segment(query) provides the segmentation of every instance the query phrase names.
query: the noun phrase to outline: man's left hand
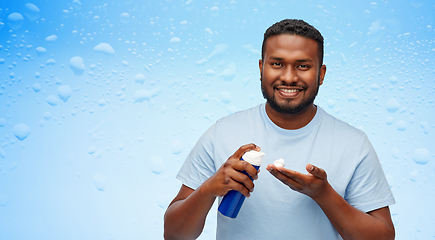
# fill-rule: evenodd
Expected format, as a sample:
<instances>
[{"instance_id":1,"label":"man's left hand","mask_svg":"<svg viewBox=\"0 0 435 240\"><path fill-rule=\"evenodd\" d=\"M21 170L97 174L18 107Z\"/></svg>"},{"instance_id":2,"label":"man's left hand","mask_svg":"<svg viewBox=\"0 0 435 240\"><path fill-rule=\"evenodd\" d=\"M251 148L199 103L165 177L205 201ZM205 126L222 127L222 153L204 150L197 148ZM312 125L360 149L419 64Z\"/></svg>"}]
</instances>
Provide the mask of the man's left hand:
<instances>
[{"instance_id":1,"label":"man's left hand","mask_svg":"<svg viewBox=\"0 0 435 240\"><path fill-rule=\"evenodd\" d=\"M292 189L296 191L304 194L314 199L322 197L327 192L329 185L326 172L322 169L315 166L311 164L307 164L306 169L308 173L305 174L282 167L277 167L272 164L267 165L267 170L279 180L288 186Z\"/></svg>"}]
</instances>

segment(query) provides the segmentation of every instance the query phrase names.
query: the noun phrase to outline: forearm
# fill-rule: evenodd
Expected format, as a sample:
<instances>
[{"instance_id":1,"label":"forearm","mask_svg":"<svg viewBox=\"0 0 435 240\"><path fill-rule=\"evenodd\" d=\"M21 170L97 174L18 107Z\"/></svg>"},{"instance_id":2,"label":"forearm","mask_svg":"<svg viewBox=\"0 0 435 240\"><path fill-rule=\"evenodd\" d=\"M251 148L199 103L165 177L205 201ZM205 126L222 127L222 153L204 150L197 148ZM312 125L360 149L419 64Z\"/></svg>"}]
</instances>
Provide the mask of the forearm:
<instances>
[{"instance_id":1,"label":"forearm","mask_svg":"<svg viewBox=\"0 0 435 240\"><path fill-rule=\"evenodd\" d=\"M382 219L361 211L352 206L347 202L328 184L325 194L316 199L313 198L319 205L334 226L343 238L343 239L347 240L368 239L373 240L380 239L385 240L390 239L394 239L394 227Z\"/></svg>"},{"instance_id":2,"label":"forearm","mask_svg":"<svg viewBox=\"0 0 435 240\"><path fill-rule=\"evenodd\" d=\"M215 197L202 194L200 186L198 189L193 192L185 199L174 202L168 208L165 214L164 221L164 235L165 239L196 239L201 233L203 229L207 215L213 204Z\"/></svg>"}]
</instances>

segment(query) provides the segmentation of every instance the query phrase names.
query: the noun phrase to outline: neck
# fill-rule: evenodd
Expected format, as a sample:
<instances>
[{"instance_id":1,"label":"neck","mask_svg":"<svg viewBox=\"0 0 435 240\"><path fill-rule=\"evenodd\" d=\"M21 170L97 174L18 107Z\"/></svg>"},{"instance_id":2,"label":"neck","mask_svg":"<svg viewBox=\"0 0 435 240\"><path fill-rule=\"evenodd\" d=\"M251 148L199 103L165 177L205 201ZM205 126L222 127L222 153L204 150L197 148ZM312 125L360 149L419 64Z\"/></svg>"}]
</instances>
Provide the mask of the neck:
<instances>
[{"instance_id":1,"label":"neck","mask_svg":"<svg viewBox=\"0 0 435 240\"><path fill-rule=\"evenodd\" d=\"M271 121L275 124L281 128L289 130L294 130L299 129L305 126L313 119L316 114L317 108L318 107L312 104L303 110L297 113L293 114L289 114L281 113L275 110L266 103L266 112Z\"/></svg>"}]
</instances>

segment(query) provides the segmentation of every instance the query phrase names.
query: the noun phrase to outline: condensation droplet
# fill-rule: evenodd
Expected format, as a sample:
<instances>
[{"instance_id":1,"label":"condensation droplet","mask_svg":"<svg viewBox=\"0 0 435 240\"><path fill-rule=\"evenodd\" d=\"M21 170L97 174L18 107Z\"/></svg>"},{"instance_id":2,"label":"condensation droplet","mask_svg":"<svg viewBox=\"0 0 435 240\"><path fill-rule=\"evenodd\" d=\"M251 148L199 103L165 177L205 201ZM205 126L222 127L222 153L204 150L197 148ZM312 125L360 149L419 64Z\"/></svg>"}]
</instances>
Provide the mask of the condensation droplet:
<instances>
[{"instance_id":1,"label":"condensation droplet","mask_svg":"<svg viewBox=\"0 0 435 240\"><path fill-rule=\"evenodd\" d=\"M134 81L137 83L142 84L145 82L145 75L143 74L139 74L135 75Z\"/></svg>"},{"instance_id":2,"label":"condensation droplet","mask_svg":"<svg viewBox=\"0 0 435 240\"><path fill-rule=\"evenodd\" d=\"M71 86L65 85L66 86L62 86L57 89L59 98L65 102L67 102L71 95L72 95L72 91L70 87Z\"/></svg>"},{"instance_id":3,"label":"condensation droplet","mask_svg":"<svg viewBox=\"0 0 435 240\"><path fill-rule=\"evenodd\" d=\"M403 120L399 120L396 124L396 129L400 131L405 131L407 127L406 121L405 123Z\"/></svg>"},{"instance_id":4,"label":"condensation droplet","mask_svg":"<svg viewBox=\"0 0 435 240\"><path fill-rule=\"evenodd\" d=\"M96 152L97 148L96 150L96 147L92 146L90 148L89 146L88 153L88 154L92 154Z\"/></svg>"},{"instance_id":5,"label":"condensation droplet","mask_svg":"<svg viewBox=\"0 0 435 240\"><path fill-rule=\"evenodd\" d=\"M98 45L94 47L94 51L103 53L109 55L114 55L115 53L114 49L112 48L110 44L106 43L102 43L98 44Z\"/></svg>"},{"instance_id":6,"label":"condensation droplet","mask_svg":"<svg viewBox=\"0 0 435 240\"><path fill-rule=\"evenodd\" d=\"M211 69L207 69L205 74L207 74L205 75L210 77L215 75L216 74L215 70Z\"/></svg>"},{"instance_id":7,"label":"condensation droplet","mask_svg":"<svg viewBox=\"0 0 435 240\"><path fill-rule=\"evenodd\" d=\"M26 5L25 3L25 10L24 14L28 17L30 21L33 21L39 18L40 12L39 8L35 5L31 3L27 3Z\"/></svg>"},{"instance_id":8,"label":"condensation droplet","mask_svg":"<svg viewBox=\"0 0 435 240\"><path fill-rule=\"evenodd\" d=\"M412 157L415 163L423 165L428 163L431 157L430 151L424 148L418 148L413 152Z\"/></svg>"},{"instance_id":9,"label":"condensation droplet","mask_svg":"<svg viewBox=\"0 0 435 240\"><path fill-rule=\"evenodd\" d=\"M419 174L418 170L413 170L410 174L410 179L411 181L416 182L418 180Z\"/></svg>"},{"instance_id":10,"label":"condensation droplet","mask_svg":"<svg viewBox=\"0 0 435 240\"><path fill-rule=\"evenodd\" d=\"M177 37L174 37L170 39L170 43L175 44L177 44L181 42L181 39Z\"/></svg>"},{"instance_id":11,"label":"condensation droplet","mask_svg":"<svg viewBox=\"0 0 435 240\"><path fill-rule=\"evenodd\" d=\"M225 103L230 103L232 99L231 95L230 93L226 91L223 91L220 93L221 97L221 101Z\"/></svg>"},{"instance_id":12,"label":"condensation droplet","mask_svg":"<svg viewBox=\"0 0 435 240\"><path fill-rule=\"evenodd\" d=\"M374 83L371 85L371 89L374 91L378 90L379 88L378 84Z\"/></svg>"},{"instance_id":13,"label":"condensation droplet","mask_svg":"<svg viewBox=\"0 0 435 240\"><path fill-rule=\"evenodd\" d=\"M78 0L73 0L72 6L73 5L75 9L80 10L81 8L81 2Z\"/></svg>"},{"instance_id":14,"label":"condensation droplet","mask_svg":"<svg viewBox=\"0 0 435 240\"><path fill-rule=\"evenodd\" d=\"M58 37L55 35L50 35L52 36L48 36L46 39L46 41L51 42L52 42L56 41Z\"/></svg>"},{"instance_id":15,"label":"condensation droplet","mask_svg":"<svg viewBox=\"0 0 435 240\"><path fill-rule=\"evenodd\" d=\"M13 132L16 138L22 141L27 138L30 133L31 133L31 128L25 124L23 123L22 123L15 125L13 128Z\"/></svg>"},{"instance_id":16,"label":"condensation droplet","mask_svg":"<svg viewBox=\"0 0 435 240\"><path fill-rule=\"evenodd\" d=\"M399 103L395 98L391 98L391 99L387 101L386 107L387 111L391 113L395 112L400 108L400 104Z\"/></svg>"},{"instance_id":17,"label":"condensation droplet","mask_svg":"<svg viewBox=\"0 0 435 240\"><path fill-rule=\"evenodd\" d=\"M99 107L100 106L103 106L107 104L107 103L104 99L100 99L98 102Z\"/></svg>"},{"instance_id":18,"label":"condensation droplet","mask_svg":"<svg viewBox=\"0 0 435 240\"><path fill-rule=\"evenodd\" d=\"M394 120L394 118L390 116L386 118L385 121L386 124L389 125L393 124Z\"/></svg>"},{"instance_id":19,"label":"condensation droplet","mask_svg":"<svg viewBox=\"0 0 435 240\"><path fill-rule=\"evenodd\" d=\"M54 95L50 95L46 98L46 102L52 106L56 106L58 104L58 100Z\"/></svg>"},{"instance_id":20,"label":"condensation droplet","mask_svg":"<svg viewBox=\"0 0 435 240\"><path fill-rule=\"evenodd\" d=\"M217 17L219 14L219 8L216 6L212 6L214 7L210 8L210 12L212 17Z\"/></svg>"},{"instance_id":21,"label":"condensation droplet","mask_svg":"<svg viewBox=\"0 0 435 240\"><path fill-rule=\"evenodd\" d=\"M130 19L130 15L127 13L122 13L120 16L120 18L121 22L125 24L129 23Z\"/></svg>"},{"instance_id":22,"label":"condensation droplet","mask_svg":"<svg viewBox=\"0 0 435 240\"><path fill-rule=\"evenodd\" d=\"M353 93L349 93L347 96L347 100L350 102L357 102L358 100L358 99L357 95Z\"/></svg>"},{"instance_id":23,"label":"condensation droplet","mask_svg":"<svg viewBox=\"0 0 435 240\"><path fill-rule=\"evenodd\" d=\"M6 158L7 155L4 149L0 148L0 155L2 158Z\"/></svg>"},{"instance_id":24,"label":"condensation droplet","mask_svg":"<svg viewBox=\"0 0 435 240\"><path fill-rule=\"evenodd\" d=\"M140 89L134 92L133 98L135 101L136 102L142 102L146 100L152 100L150 99L158 95L159 92L160 94L160 90L159 88L155 88L150 91L144 89Z\"/></svg>"},{"instance_id":25,"label":"condensation droplet","mask_svg":"<svg viewBox=\"0 0 435 240\"><path fill-rule=\"evenodd\" d=\"M102 191L104 191L109 180L106 176L100 173L96 173L93 177L93 181L97 190Z\"/></svg>"},{"instance_id":26,"label":"condensation droplet","mask_svg":"<svg viewBox=\"0 0 435 240\"><path fill-rule=\"evenodd\" d=\"M424 121L420 123L420 127L421 126L424 133L427 134L429 133L429 126L428 122L424 122Z\"/></svg>"},{"instance_id":27,"label":"condensation droplet","mask_svg":"<svg viewBox=\"0 0 435 240\"><path fill-rule=\"evenodd\" d=\"M165 168L165 164L163 158L159 156L151 156L150 159L150 169L153 173L158 174L159 174L163 172Z\"/></svg>"},{"instance_id":28,"label":"condensation droplet","mask_svg":"<svg viewBox=\"0 0 435 240\"><path fill-rule=\"evenodd\" d=\"M36 83L32 85L32 89L36 92L42 91L40 90L42 89L39 83Z\"/></svg>"},{"instance_id":29,"label":"condensation droplet","mask_svg":"<svg viewBox=\"0 0 435 240\"><path fill-rule=\"evenodd\" d=\"M188 21L182 21L181 20L180 25L182 29L187 29L188 25Z\"/></svg>"},{"instance_id":30,"label":"condensation droplet","mask_svg":"<svg viewBox=\"0 0 435 240\"><path fill-rule=\"evenodd\" d=\"M16 30L20 28L24 23L24 19L22 15L19 13L15 12L11 14L10 14L7 19L8 21L8 25L14 30Z\"/></svg>"},{"instance_id":31,"label":"condensation droplet","mask_svg":"<svg viewBox=\"0 0 435 240\"><path fill-rule=\"evenodd\" d=\"M398 81L397 77L393 76L391 76L389 80L392 85L393 83L393 85L397 83Z\"/></svg>"},{"instance_id":32,"label":"condensation droplet","mask_svg":"<svg viewBox=\"0 0 435 240\"><path fill-rule=\"evenodd\" d=\"M398 149L393 147L392 149L391 147L391 152L392 156L396 159L399 159L401 155L399 150Z\"/></svg>"},{"instance_id":33,"label":"condensation droplet","mask_svg":"<svg viewBox=\"0 0 435 240\"><path fill-rule=\"evenodd\" d=\"M178 155L179 154L184 150L184 146L183 142L179 140L176 140L172 142L171 146L171 150L174 155Z\"/></svg>"},{"instance_id":34,"label":"condensation droplet","mask_svg":"<svg viewBox=\"0 0 435 240\"><path fill-rule=\"evenodd\" d=\"M49 112L45 112L43 116L45 118L43 119L50 120L52 118L52 114Z\"/></svg>"},{"instance_id":35,"label":"condensation droplet","mask_svg":"<svg viewBox=\"0 0 435 240\"><path fill-rule=\"evenodd\" d=\"M74 56L76 57L72 57L69 62L70 63L70 67L74 74L78 76L81 76L85 70L85 65L83 63L83 58L82 58L78 56Z\"/></svg>"},{"instance_id":36,"label":"condensation droplet","mask_svg":"<svg viewBox=\"0 0 435 240\"><path fill-rule=\"evenodd\" d=\"M333 109L335 105L335 101L331 99L330 98L327 102L328 107L332 109L332 107Z\"/></svg>"},{"instance_id":37,"label":"condensation droplet","mask_svg":"<svg viewBox=\"0 0 435 240\"><path fill-rule=\"evenodd\" d=\"M38 56L40 57L45 55L46 53L46 49L42 47L38 47L35 49L37 53L37 57Z\"/></svg>"},{"instance_id":38,"label":"condensation droplet","mask_svg":"<svg viewBox=\"0 0 435 240\"><path fill-rule=\"evenodd\" d=\"M221 77L226 81L232 81L236 75L236 65L233 63L229 63L229 67L222 72L220 76Z\"/></svg>"}]
</instances>

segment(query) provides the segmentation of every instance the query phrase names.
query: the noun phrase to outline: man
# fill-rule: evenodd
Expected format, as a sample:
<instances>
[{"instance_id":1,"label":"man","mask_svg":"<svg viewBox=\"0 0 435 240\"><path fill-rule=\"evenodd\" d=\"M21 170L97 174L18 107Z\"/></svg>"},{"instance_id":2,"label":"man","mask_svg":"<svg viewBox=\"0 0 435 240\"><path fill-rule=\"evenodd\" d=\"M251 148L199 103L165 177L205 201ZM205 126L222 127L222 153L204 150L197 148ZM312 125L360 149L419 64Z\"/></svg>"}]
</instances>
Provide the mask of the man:
<instances>
[{"instance_id":1,"label":"man","mask_svg":"<svg viewBox=\"0 0 435 240\"><path fill-rule=\"evenodd\" d=\"M165 214L165 239L195 239L201 234L208 213L216 197L222 197L230 190L237 190L247 197L236 219L227 218L218 212L217 239L340 239L394 239L394 229L388 205L394 204L394 200L375 152L366 135L361 131L333 117L314 104L314 99L325 77L326 67L323 63L323 38L316 28L300 20L284 20L271 26L264 34L262 58L259 62L262 92L267 102L256 107L220 119L202 136L187 158L177 177L183 184L178 194L171 203ZM261 150L265 153L263 164L269 172L259 174L251 165L239 159L249 150ZM270 163L279 158L285 158L287 167L276 167ZM254 193L254 182L240 171L245 171L256 180Z\"/></svg>"}]
</instances>

